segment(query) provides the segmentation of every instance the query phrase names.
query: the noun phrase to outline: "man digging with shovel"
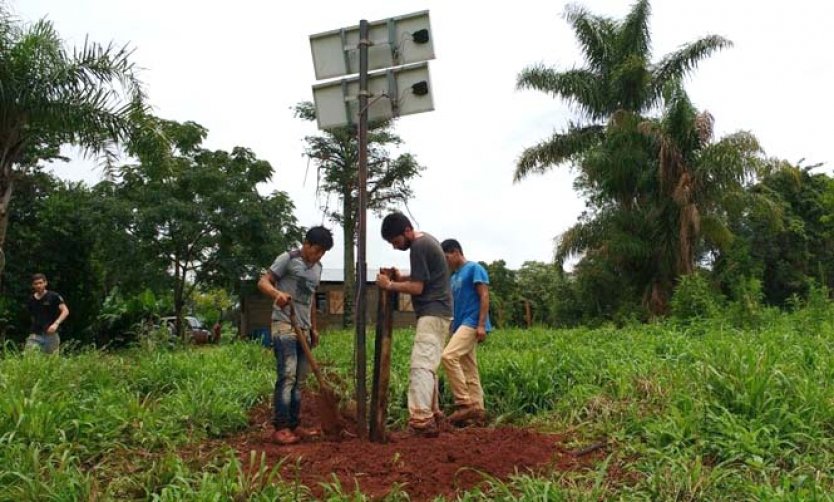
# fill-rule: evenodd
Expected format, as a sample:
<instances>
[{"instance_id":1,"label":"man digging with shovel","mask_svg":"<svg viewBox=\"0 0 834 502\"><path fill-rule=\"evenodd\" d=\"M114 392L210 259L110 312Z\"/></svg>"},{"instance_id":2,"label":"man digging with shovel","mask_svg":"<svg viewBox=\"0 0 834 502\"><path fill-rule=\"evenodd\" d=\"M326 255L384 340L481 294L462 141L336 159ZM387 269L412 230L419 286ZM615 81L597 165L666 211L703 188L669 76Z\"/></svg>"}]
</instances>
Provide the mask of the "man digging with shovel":
<instances>
[{"instance_id":1,"label":"man digging with shovel","mask_svg":"<svg viewBox=\"0 0 834 502\"><path fill-rule=\"evenodd\" d=\"M274 410L273 425L275 430L271 436L273 442L284 445L294 444L305 438L318 436L319 430L302 428L299 424L299 415L301 407L301 388L306 378L310 366L292 326L289 306L292 302L299 332L305 336L310 346L315 347L318 342L315 318L315 290L319 284L322 271L320 260L333 245L332 232L325 227L317 226L307 232L301 248L282 253L258 281L258 290L273 299L273 307L271 331L277 376L273 398Z\"/></svg>"}]
</instances>

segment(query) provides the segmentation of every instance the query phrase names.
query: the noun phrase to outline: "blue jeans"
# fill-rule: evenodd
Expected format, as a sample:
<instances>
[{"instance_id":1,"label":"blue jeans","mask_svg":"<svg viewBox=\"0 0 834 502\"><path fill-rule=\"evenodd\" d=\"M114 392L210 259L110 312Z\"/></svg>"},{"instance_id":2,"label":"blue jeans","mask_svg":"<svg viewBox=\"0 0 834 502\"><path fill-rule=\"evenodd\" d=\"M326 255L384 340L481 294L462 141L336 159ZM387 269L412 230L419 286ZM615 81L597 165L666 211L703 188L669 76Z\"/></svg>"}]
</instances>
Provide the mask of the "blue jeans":
<instances>
[{"instance_id":1,"label":"blue jeans","mask_svg":"<svg viewBox=\"0 0 834 502\"><path fill-rule=\"evenodd\" d=\"M299 425L299 417L301 405L301 390L309 371L309 363L290 325L282 322L272 322L272 334L273 348L276 359L276 370L277 376L273 398L274 408L273 425L276 430L286 428L293 429ZM309 332L304 330L309 345L311 339Z\"/></svg>"},{"instance_id":2,"label":"blue jeans","mask_svg":"<svg viewBox=\"0 0 834 502\"><path fill-rule=\"evenodd\" d=\"M47 354L59 354L60 338L58 334L49 335L45 333L33 333L28 336L25 346L27 350L35 349L36 348Z\"/></svg>"}]
</instances>

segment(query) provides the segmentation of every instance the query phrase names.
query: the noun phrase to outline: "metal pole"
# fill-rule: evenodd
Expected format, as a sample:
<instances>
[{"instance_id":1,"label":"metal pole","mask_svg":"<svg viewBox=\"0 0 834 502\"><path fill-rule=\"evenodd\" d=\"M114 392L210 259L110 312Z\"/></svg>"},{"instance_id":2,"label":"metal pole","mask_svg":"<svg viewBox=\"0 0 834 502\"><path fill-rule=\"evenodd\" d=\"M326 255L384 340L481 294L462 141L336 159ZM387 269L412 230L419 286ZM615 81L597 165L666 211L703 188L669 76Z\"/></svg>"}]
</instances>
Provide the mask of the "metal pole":
<instances>
[{"instance_id":1,"label":"metal pole","mask_svg":"<svg viewBox=\"0 0 834 502\"><path fill-rule=\"evenodd\" d=\"M358 101L359 111L358 144L358 202L357 277L358 284L356 304L357 308L356 337L356 369L357 424L360 437L365 438L368 432L366 406L367 397L366 382L366 331L367 313L366 290L367 271L366 254L367 173L368 121L368 67L369 25L367 20L361 20L359 26L359 92Z\"/></svg>"}]
</instances>

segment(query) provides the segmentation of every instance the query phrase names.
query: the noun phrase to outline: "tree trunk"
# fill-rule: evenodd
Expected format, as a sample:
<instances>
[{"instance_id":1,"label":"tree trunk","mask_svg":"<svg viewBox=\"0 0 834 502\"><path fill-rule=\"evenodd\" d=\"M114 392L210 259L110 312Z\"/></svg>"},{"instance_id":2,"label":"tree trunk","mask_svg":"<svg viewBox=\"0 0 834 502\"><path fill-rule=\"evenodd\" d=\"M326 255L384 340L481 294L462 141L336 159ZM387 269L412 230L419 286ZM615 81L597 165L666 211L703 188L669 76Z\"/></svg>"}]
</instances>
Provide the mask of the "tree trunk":
<instances>
[{"instance_id":1,"label":"tree trunk","mask_svg":"<svg viewBox=\"0 0 834 502\"><path fill-rule=\"evenodd\" d=\"M182 314L184 303L183 299L185 286L185 270L182 271L182 280L180 277L181 269L179 260L175 260L175 266L174 275L175 279L174 300L175 333L184 343L185 339L185 330L183 329Z\"/></svg>"},{"instance_id":2,"label":"tree trunk","mask_svg":"<svg viewBox=\"0 0 834 502\"><path fill-rule=\"evenodd\" d=\"M10 203L13 191L13 181L11 175L11 166L1 166L0 169L0 196L0 253L4 252L3 251L8 225L10 213ZM5 265L5 261L4 257L0 257L0 279L2 276Z\"/></svg>"}]
</instances>

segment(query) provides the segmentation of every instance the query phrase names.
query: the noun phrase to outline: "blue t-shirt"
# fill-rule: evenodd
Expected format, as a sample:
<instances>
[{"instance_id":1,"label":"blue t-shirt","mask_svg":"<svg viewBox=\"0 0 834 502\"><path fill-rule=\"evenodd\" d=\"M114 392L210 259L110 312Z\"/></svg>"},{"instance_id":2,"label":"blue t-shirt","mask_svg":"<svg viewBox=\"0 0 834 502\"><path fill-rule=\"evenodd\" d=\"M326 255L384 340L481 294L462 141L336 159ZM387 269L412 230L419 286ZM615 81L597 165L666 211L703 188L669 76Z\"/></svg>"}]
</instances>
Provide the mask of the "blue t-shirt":
<instances>
[{"instance_id":1,"label":"blue t-shirt","mask_svg":"<svg viewBox=\"0 0 834 502\"><path fill-rule=\"evenodd\" d=\"M468 261L450 276L450 282L453 298L453 315L452 330L456 330L462 325L474 328L478 326L480 306L480 298L477 292L476 284L489 284L489 278L486 269L477 262ZM492 329L488 314L485 325L487 332Z\"/></svg>"}]
</instances>

